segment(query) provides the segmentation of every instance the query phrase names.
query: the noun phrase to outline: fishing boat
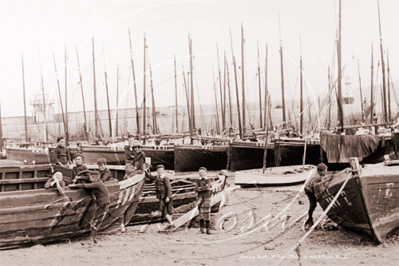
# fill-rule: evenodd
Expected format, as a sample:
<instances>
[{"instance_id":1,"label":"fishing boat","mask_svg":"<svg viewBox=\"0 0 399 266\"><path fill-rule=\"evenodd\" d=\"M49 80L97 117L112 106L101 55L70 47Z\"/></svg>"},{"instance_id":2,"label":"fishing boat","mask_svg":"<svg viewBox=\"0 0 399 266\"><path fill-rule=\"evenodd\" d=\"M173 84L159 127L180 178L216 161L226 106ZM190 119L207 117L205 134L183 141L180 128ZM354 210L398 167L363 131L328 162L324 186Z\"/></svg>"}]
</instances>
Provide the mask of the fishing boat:
<instances>
[{"instance_id":1,"label":"fishing boat","mask_svg":"<svg viewBox=\"0 0 399 266\"><path fill-rule=\"evenodd\" d=\"M305 182L305 181L312 172L313 165L287 166L266 168L264 172L262 168L258 169L255 169L239 171L235 172L235 184L243 186L264 185L289 185L301 183Z\"/></svg>"},{"instance_id":2,"label":"fishing boat","mask_svg":"<svg viewBox=\"0 0 399 266\"><path fill-rule=\"evenodd\" d=\"M101 158L105 158L108 165L125 165L125 146L91 146L82 146L82 155L86 164L94 164ZM163 164L167 169L174 170L174 146L170 145L157 145L153 146L143 145L142 148L143 152L145 153L147 158L151 158L151 165L154 167L159 164Z\"/></svg>"},{"instance_id":3,"label":"fishing boat","mask_svg":"<svg viewBox=\"0 0 399 266\"><path fill-rule=\"evenodd\" d=\"M332 179L319 183L314 187L316 199L324 210L326 209L345 181L348 180L343 190L337 200L327 214L330 219L343 227L364 233L372 237L376 242L381 243L394 229L399 227L399 160L391 161L388 156L384 163L371 165L366 165L362 168L359 164L357 158L352 159L351 168L334 175Z\"/></svg>"},{"instance_id":4,"label":"fishing boat","mask_svg":"<svg viewBox=\"0 0 399 266\"><path fill-rule=\"evenodd\" d=\"M172 189L173 205L173 214L177 215L187 213L195 207L197 192L194 191L195 185L195 180L198 179L198 173L179 173L175 176L173 171L169 171L169 177ZM156 222L164 220L160 213L155 212L159 209L159 201L156 197L155 192L155 182L144 184L143 192L140 198L139 205L129 224L131 225ZM224 191L226 183L226 176L223 172L219 172L215 176L211 186L212 192L212 197L220 197L220 193ZM221 200L218 200L212 207L212 212L218 212Z\"/></svg>"},{"instance_id":5,"label":"fishing boat","mask_svg":"<svg viewBox=\"0 0 399 266\"><path fill-rule=\"evenodd\" d=\"M25 148L18 147L14 147L6 148L6 152L8 157L8 159L23 162L27 164L47 164L54 163L54 158L53 153L54 147L48 147L48 148L39 146L37 147L30 145L30 147L23 147ZM71 156L78 152L78 148L72 147L70 150Z\"/></svg>"},{"instance_id":6,"label":"fishing boat","mask_svg":"<svg viewBox=\"0 0 399 266\"><path fill-rule=\"evenodd\" d=\"M95 200L83 189L72 190L68 188L63 189L60 194L56 188L44 189L44 185L54 171L50 164L41 165L5 166L0 168L1 177L0 184L0 249L8 249L52 242L73 237L82 236L90 232L90 221L93 217L96 204ZM109 210L99 231L109 230L122 227L129 222L138 205L145 179L143 175L135 175L121 181L115 180L105 183L110 193L110 201Z\"/></svg>"}]
</instances>

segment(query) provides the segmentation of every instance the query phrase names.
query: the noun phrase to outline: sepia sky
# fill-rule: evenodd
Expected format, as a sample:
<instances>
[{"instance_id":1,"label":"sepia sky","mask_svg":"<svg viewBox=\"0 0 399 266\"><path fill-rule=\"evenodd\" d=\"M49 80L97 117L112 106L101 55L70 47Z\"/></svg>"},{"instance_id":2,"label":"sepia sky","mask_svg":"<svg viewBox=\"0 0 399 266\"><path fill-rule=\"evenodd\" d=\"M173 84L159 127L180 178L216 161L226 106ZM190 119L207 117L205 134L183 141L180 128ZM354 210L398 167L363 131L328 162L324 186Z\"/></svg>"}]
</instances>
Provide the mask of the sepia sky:
<instances>
[{"instance_id":1,"label":"sepia sky","mask_svg":"<svg viewBox=\"0 0 399 266\"><path fill-rule=\"evenodd\" d=\"M213 89L215 81L219 98L218 58L223 79L224 53L228 61L230 86L235 102L235 83L230 36L231 29L234 56L237 62L238 83L241 91L241 24L244 30L244 48L245 90L247 101L258 101L258 57L261 71L261 83L264 88L265 74L266 42L268 46L268 86L273 101L281 101L280 46L280 28L284 54L284 79L286 100L299 99L299 71L300 49L302 50L306 96L313 100L327 92L328 67L333 69L333 78L337 78L335 43L338 26L338 0L217 0L213 1L123 0L15 0L0 3L0 90L2 117L24 115L23 97L22 56L24 67L24 77L28 116L32 112L30 101L41 92L41 75L43 79L44 90L54 101L55 111L59 112L59 102L57 81L53 58L54 53L62 98L65 102L65 84L67 82L68 111L79 111L83 109L76 50L78 50L86 108L90 110L94 108L92 42L94 38L96 84L99 109L107 109L105 79L106 70L111 109L116 107L117 68L119 67L119 108L135 107L128 29L131 34L138 100L140 107L143 101L144 73L144 35L147 43L146 85L147 106L151 106L149 65L151 66L156 106L169 106L175 104L175 89L174 56L176 56L177 69L178 105L186 105L182 72L189 72L189 57L188 34L192 37L194 60L194 91L196 103L213 104L216 98ZM379 40L377 0L342 0L342 65L346 64L347 75L351 76L354 95L358 98L359 68L363 87L368 101L370 97L366 87L371 85L371 46L374 45L374 70L381 58ZM390 72L395 83L399 78L399 0L380 0L382 36L385 53L389 53ZM374 82L382 83L381 65L378 74L374 73ZM67 54L67 78L65 82L65 50Z\"/></svg>"}]
</instances>

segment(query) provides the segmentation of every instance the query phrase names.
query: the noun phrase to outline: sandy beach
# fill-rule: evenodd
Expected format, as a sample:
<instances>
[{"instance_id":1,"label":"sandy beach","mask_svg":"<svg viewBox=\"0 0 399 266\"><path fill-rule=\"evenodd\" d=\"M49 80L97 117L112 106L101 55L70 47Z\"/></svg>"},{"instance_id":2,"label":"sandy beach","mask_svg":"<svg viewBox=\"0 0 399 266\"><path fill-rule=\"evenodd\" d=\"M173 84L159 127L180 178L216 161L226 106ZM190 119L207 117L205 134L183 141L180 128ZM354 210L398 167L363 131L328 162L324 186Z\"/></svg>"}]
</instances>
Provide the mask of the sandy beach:
<instances>
[{"instance_id":1,"label":"sandy beach","mask_svg":"<svg viewBox=\"0 0 399 266\"><path fill-rule=\"evenodd\" d=\"M293 201L302 185L286 187L264 187L242 188L235 191L217 214L212 214L212 235L200 234L195 221L190 228L181 228L169 234L159 232L159 224L152 224L146 227L140 225L127 227L125 233L105 234L100 236L97 244L93 244L85 238L70 239L62 242L4 251L0 252L1 265L166 265L275 265L279 263L283 265L398 265L399 257L399 231L394 232L383 244L376 245L369 237L340 228L324 229L317 227L302 243L296 251L289 252L305 233L301 228L306 216L291 227L287 228L295 219L306 212L308 207L307 197L303 195ZM274 223L268 224L267 229L261 220L269 214L274 216L283 210L291 202L293 202L287 213L284 232L281 221L273 227ZM315 221L323 213L319 205L314 215ZM234 185L234 177L229 177L228 181L229 185ZM247 228L252 224L251 230Z\"/></svg>"}]
</instances>

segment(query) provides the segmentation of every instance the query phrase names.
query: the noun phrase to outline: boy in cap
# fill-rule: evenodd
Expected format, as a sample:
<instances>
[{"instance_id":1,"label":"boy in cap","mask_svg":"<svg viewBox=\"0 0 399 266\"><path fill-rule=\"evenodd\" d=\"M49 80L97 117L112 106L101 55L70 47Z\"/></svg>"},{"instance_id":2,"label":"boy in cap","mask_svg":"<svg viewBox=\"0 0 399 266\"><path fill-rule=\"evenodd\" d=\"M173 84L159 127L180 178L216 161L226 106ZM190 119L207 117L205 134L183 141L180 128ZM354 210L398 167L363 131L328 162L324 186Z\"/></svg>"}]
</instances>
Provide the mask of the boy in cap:
<instances>
[{"instance_id":1,"label":"boy in cap","mask_svg":"<svg viewBox=\"0 0 399 266\"><path fill-rule=\"evenodd\" d=\"M133 147L135 143L135 139L133 135L129 135L128 138L129 145L127 146L125 146L125 169L126 173L130 173L132 171L133 165L133 161L135 157L136 153Z\"/></svg>"},{"instance_id":2,"label":"boy in cap","mask_svg":"<svg viewBox=\"0 0 399 266\"><path fill-rule=\"evenodd\" d=\"M135 143L133 146L133 147L135 154L132 164L133 166L132 171L138 174L142 174L145 166L146 156L144 152L142 150L142 146L140 142L135 142Z\"/></svg>"},{"instance_id":3,"label":"boy in cap","mask_svg":"<svg viewBox=\"0 0 399 266\"><path fill-rule=\"evenodd\" d=\"M157 165L157 175L154 177L148 169L145 173L147 178L149 178L152 182L155 181L156 196L159 201L159 209L162 213L164 217L168 220L171 225L172 223L172 207L173 209L172 190L170 181L165 172L165 167L162 165Z\"/></svg>"},{"instance_id":4,"label":"boy in cap","mask_svg":"<svg viewBox=\"0 0 399 266\"><path fill-rule=\"evenodd\" d=\"M99 167L100 177L101 181L105 182L107 181L111 181L113 179L112 176L111 172L106 166L106 159L104 158L100 158L97 162L97 163Z\"/></svg>"},{"instance_id":5,"label":"boy in cap","mask_svg":"<svg viewBox=\"0 0 399 266\"><path fill-rule=\"evenodd\" d=\"M197 198L197 204L199 212L200 226L200 233L211 234L210 229L210 219L211 199L210 201L211 195L211 179L208 178L207 173L207 169L204 167L199 167L199 174L200 178L196 180L195 191L198 193Z\"/></svg>"},{"instance_id":6,"label":"boy in cap","mask_svg":"<svg viewBox=\"0 0 399 266\"><path fill-rule=\"evenodd\" d=\"M91 190L88 191L89 195L94 195L94 199L96 203L96 207L92 218L90 222L90 230L91 228L90 238L94 243L98 243L95 238L108 211L110 200L109 192L107 188L104 184L100 179L100 173L97 171L91 171L89 175L90 183L86 183L72 184L68 186L71 188L82 188Z\"/></svg>"},{"instance_id":7,"label":"boy in cap","mask_svg":"<svg viewBox=\"0 0 399 266\"><path fill-rule=\"evenodd\" d=\"M54 163L63 166L67 166L67 164L71 162L71 156L68 148L66 147L65 146L65 142L64 137L58 137L57 140L57 146L53 151L53 153Z\"/></svg>"},{"instance_id":8,"label":"boy in cap","mask_svg":"<svg viewBox=\"0 0 399 266\"><path fill-rule=\"evenodd\" d=\"M72 177L74 177L73 182L74 183L78 181L81 182L83 179L83 182L86 182L90 180L89 174L88 173L88 169L86 165L83 165L83 157L80 153L76 153L74 156L74 161L75 165L72 169Z\"/></svg>"},{"instance_id":9,"label":"boy in cap","mask_svg":"<svg viewBox=\"0 0 399 266\"><path fill-rule=\"evenodd\" d=\"M323 163L321 163L317 165L317 170L311 177L305 186L304 191L307 196L309 200L309 204L308 219L305 224L305 230L309 230L313 225L313 213L317 205L317 201L314 193L314 189L313 187L316 183L320 183L323 179L327 172L327 166Z\"/></svg>"}]
</instances>

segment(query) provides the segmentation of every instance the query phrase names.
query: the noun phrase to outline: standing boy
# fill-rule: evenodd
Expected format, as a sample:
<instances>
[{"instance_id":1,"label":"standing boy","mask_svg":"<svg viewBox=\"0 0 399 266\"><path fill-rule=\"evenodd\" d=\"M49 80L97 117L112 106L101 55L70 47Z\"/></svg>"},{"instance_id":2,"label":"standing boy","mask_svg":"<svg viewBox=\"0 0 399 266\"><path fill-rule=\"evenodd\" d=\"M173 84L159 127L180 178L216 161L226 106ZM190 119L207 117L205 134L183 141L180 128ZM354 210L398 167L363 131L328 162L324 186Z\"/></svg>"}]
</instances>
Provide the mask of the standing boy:
<instances>
[{"instance_id":1,"label":"standing boy","mask_svg":"<svg viewBox=\"0 0 399 266\"><path fill-rule=\"evenodd\" d=\"M129 135L128 137L129 145L127 146L125 146L125 169L126 173L130 173L132 171L133 165L133 161L135 157L135 152L133 146L135 144L135 140L133 135Z\"/></svg>"},{"instance_id":2,"label":"standing boy","mask_svg":"<svg viewBox=\"0 0 399 266\"><path fill-rule=\"evenodd\" d=\"M199 174L200 178L196 180L195 190L198 194L197 199L197 204L199 212L200 226L200 233L211 234L210 229L210 220L211 198L211 181L207 175L207 169L204 167L199 167ZM205 227L206 231L203 231ZM205 220L205 225L204 223Z\"/></svg>"},{"instance_id":3,"label":"standing boy","mask_svg":"<svg viewBox=\"0 0 399 266\"><path fill-rule=\"evenodd\" d=\"M154 177L148 169L145 173L147 178L148 178L152 181L156 180L155 181L156 196L159 201L159 209L162 213L164 217L168 220L171 225L172 223L172 207L173 209L172 190L170 181L165 172L165 169L163 165L157 165L157 175Z\"/></svg>"},{"instance_id":4,"label":"standing boy","mask_svg":"<svg viewBox=\"0 0 399 266\"><path fill-rule=\"evenodd\" d=\"M88 191L89 195L94 195L94 199L96 203L96 207L92 218L90 222L90 231L91 229L90 238L92 242L97 243L95 238L108 211L110 200L109 192L107 188L104 184L100 179L100 173L97 171L91 171L89 177L91 183L86 183L72 184L68 186L71 188L82 188L92 190Z\"/></svg>"},{"instance_id":5,"label":"standing boy","mask_svg":"<svg viewBox=\"0 0 399 266\"><path fill-rule=\"evenodd\" d=\"M65 142L64 137L58 137L57 140L57 146L54 150L53 153L54 163L63 166L67 166L67 164L71 162L71 156L68 148L66 147L65 146Z\"/></svg>"}]
</instances>

